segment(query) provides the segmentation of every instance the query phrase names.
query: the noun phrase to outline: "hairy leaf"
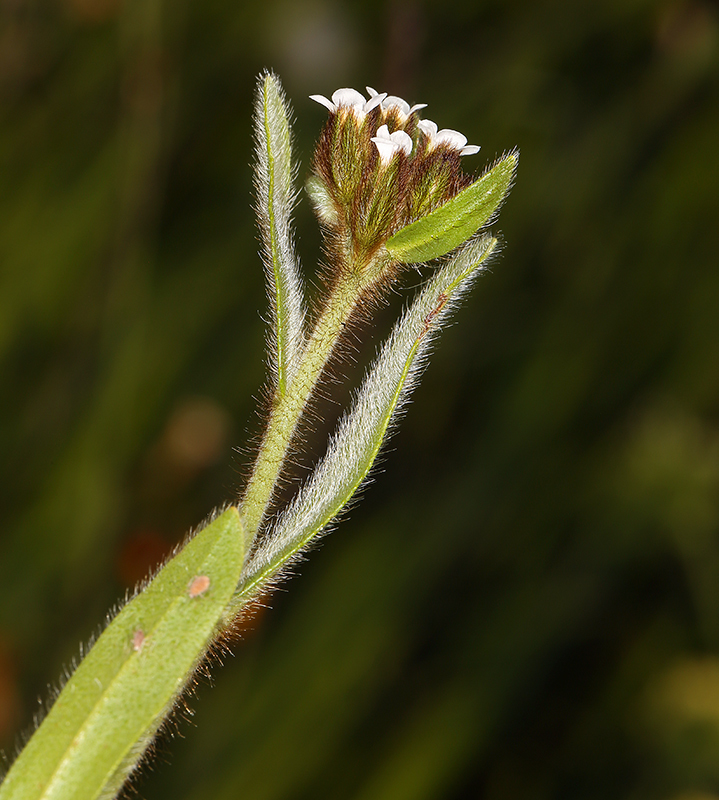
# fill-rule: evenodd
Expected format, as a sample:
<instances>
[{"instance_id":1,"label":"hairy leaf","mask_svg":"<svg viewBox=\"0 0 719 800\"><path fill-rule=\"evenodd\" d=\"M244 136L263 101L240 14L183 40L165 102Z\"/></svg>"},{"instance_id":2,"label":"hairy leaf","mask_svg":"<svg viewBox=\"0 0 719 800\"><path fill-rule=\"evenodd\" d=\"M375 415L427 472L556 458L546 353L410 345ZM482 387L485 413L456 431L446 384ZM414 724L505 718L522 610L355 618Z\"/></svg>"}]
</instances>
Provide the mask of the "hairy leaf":
<instances>
[{"instance_id":1,"label":"hairy leaf","mask_svg":"<svg viewBox=\"0 0 719 800\"><path fill-rule=\"evenodd\" d=\"M277 390L282 394L286 393L297 368L304 341L304 301L302 284L292 235L291 216L294 204L293 173L289 107L279 81L275 75L266 72L259 78L255 114L256 166L255 175L258 220L262 238L263 253L273 314L273 324L271 353Z\"/></svg>"},{"instance_id":2,"label":"hairy leaf","mask_svg":"<svg viewBox=\"0 0 719 800\"><path fill-rule=\"evenodd\" d=\"M501 159L479 179L447 202L430 213L398 231L387 241L385 246L393 258L404 263L419 263L443 256L469 239L493 218L510 189L518 161L518 152L514 151Z\"/></svg>"},{"instance_id":3,"label":"hairy leaf","mask_svg":"<svg viewBox=\"0 0 719 800\"><path fill-rule=\"evenodd\" d=\"M50 711L0 785L0 800L86 800L115 797L154 737L201 660L223 621L242 568L245 549L244 534L236 507L230 508L194 536L158 573L147 587L126 604L104 631L61 691Z\"/></svg>"}]
</instances>

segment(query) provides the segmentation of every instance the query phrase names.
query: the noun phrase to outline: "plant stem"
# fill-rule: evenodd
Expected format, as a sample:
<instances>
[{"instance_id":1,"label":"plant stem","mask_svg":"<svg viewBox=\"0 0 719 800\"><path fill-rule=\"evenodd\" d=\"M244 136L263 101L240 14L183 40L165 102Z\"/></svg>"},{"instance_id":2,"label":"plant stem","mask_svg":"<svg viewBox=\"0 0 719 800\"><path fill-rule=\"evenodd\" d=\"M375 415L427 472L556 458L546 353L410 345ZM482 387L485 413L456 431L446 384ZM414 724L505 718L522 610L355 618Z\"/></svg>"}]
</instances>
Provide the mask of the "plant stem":
<instances>
[{"instance_id":1,"label":"plant stem","mask_svg":"<svg viewBox=\"0 0 719 800\"><path fill-rule=\"evenodd\" d=\"M241 504L241 515L250 543L258 532L272 497L293 436L306 405L357 303L363 287L360 278L349 271L336 286L317 321L304 351L296 374L284 393L277 389L261 446Z\"/></svg>"}]
</instances>

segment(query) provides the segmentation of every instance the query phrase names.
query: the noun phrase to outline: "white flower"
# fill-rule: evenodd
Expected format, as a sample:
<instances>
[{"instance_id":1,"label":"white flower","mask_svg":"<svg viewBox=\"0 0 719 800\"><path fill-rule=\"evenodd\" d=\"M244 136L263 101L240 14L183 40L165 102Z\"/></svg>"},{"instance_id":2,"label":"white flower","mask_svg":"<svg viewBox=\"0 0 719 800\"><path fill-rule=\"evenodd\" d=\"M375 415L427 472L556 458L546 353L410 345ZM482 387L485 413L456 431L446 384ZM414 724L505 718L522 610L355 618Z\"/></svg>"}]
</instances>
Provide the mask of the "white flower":
<instances>
[{"instance_id":1,"label":"white flower","mask_svg":"<svg viewBox=\"0 0 719 800\"><path fill-rule=\"evenodd\" d=\"M411 137L404 131L398 130L390 134L387 125L385 124L378 128L377 135L370 140L376 144L379 154L381 162L386 164L391 161L394 155L401 150L408 156L411 154L413 145Z\"/></svg>"},{"instance_id":2,"label":"white flower","mask_svg":"<svg viewBox=\"0 0 719 800\"><path fill-rule=\"evenodd\" d=\"M418 126L429 139L429 150L441 144L445 144L460 151L460 155L471 155L479 152L481 146L473 145L467 145L467 138L458 131L450 129L443 129L438 131L436 123L427 119L418 121Z\"/></svg>"},{"instance_id":3,"label":"white flower","mask_svg":"<svg viewBox=\"0 0 719 800\"><path fill-rule=\"evenodd\" d=\"M427 107L427 104L416 104L411 107L404 99L396 96L387 96L385 92L382 96L371 87L367 86L366 89L372 99L380 98L381 106L385 111L393 107L397 110L401 120L403 122L414 112Z\"/></svg>"},{"instance_id":4,"label":"white flower","mask_svg":"<svg viewBox=\"0 0 719 800\"><path fill-rule=\"evenodd\" d=\"M337 113L340 107L347 107L358 119L362 119L367 113L380 104L387 94L373 94L368 101L362 94L355 90L350 88L342 88L333 92L331 101L321 95L311 95L310 98L323 105L332 113Z\"/></svg>"}]
</instances>

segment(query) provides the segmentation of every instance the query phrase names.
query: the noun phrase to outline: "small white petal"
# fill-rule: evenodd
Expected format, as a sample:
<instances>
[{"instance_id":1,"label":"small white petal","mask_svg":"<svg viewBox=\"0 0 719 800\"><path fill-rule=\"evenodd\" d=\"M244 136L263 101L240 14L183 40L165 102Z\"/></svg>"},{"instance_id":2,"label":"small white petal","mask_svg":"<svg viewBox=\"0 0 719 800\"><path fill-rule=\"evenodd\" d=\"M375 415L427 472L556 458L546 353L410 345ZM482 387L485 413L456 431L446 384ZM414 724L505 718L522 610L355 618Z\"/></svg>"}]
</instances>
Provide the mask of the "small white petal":
<instances>
[{"instance_id":1,"label":"small white petal","mask_svg":"<svg viewBox=\"0 0 719 800\"><path fill-rule=\"evenodd\" d=\"M446 145L460 151L460 155L471 155L477 153L481 148L476 145L467 145L467 138L462 134L456 130L448 129L437 130L437 125L432 120L427 119L418 121L418 127L429 139L428 150L440 145Z\"/></svg>"},{"instance_id":2,"label":"small white petal","mask_svg":"<svg viewBox=\"0 0 719 800\"><path fill-rule=\"evenodd\" d=\"M335 91L332 96L332 102L338 107L342 105L345 105L358 110L362 110L365 104L366 100L364 96L356 90L349 88L342 88Z\"/></svg>"},{"instance_id":3,"label":"small white petal","mask_svg":"<svg viewBox=\"0 0 719 800\"><path fill-rule=\"evenodd\" d=\"M431 140L436 136L438 128L436 124L431 120L427 119L419 120L418 125L419 129Z\"/></svg>"},{"instance_id":4,"label":"small white petal","mask_svg":"<svg viewBox=\"0 0 719 800\"><path fill-rule=\"evenodd\" d=\"M402 116L408 116L410 109L409 104L404 100L396 96L387 96L382 103L383 108L396 107Z\"/></svg>"},{"instance_id":5,"label":"small white petal","mask_svg":"<svg viewBox=\"0 0 719 800\"><path fill-rule=\"evenodd\" d=\"M371 98L373 98L377 96L379 96L379 94L374 88L367 86L366 85L366 90ZM383 93L383 96L386 96L386 93Z\"/></svg>"},{"instance_id":6,"label":"small white petal","mask_svg":"<svg viewBox=\"0 0 719 800\"><path fill-rule=\"evenodd\" d=\"M330 112L334 113L337 111L337 107L330 100L325 97L321 95L310 95L310 98L329 109Z\"/></svg>"},{"instance_id":7,"label":"small white petal","mask_svg":"<svg viewBox=\"0 0 719 800\"><path fill-rule=\"evenodd\" d=\"M398 150L400 145L391 138L387 125L385 124L378 128L377 135L371 139L376 145L378 150L379 156L382 163L388 163L393 157Z\"/></svg>"},{"instance_id":8,"label":"small white petal","mask_svg":"<svg viewBox=\"0 0 719 800\"><path fill-rule=\"evenodd\" d=\"M373 137L371 140L376 144L381 162L384 163L388 163L393 157L400 147L394 142L381 139L377 137Z\"/></svg>"},{"instance_id":9,"label":"small white petal","mask_svg":"<svg viewBox=\"0 0 719 800\"><path fill-rule=\"evenodd\" d=\"M433 143L437 145L442 144L446 144L457 149L461 149L467 144L467 137L455 130L451 129L441 129L433 138Z\"/></svg>"},{"instance_id":10,"label":"small white petal","mask_svg":"<svg viewBox=\"0 0 719 800\"><path fill-rule=\"evenodd\" d=\"M382 100L386 97L386 93L378 94L376 93L370 97L372 98L366 102L363 108L364 112L367 113L373 109L381 104Z\"/></svg>"},{"instance_id":11,"label":"small white petal","mask_svg":"<svg viewBox=\"0 0 719 800\"><path fill-rule=\"evenodd\" d=\"M387 125L384 124L377 129L377 135L371 139L377 146L380 158L383 163L388 163L400 150L405 152L406 155L410 155L412 150L412 138L404 131L396 131L390 134Z\"/></svg>"},{"instance_id":12,"label":"small white petal","mask_svg":"<svg viewBox=\"0 0 719 800\"><path fill-rule=\"evenodd\" d=\"M394 132L390 135L390 139L397 144L399 148L403 150L407 156L411 155L413 144L411 137L404 131L399 130Z\"/></svg>"},{"instance_id":13,"label":"small white petal","mask_svg":"<svg viewBox=\"0 0 719 800\"><path fill-rule=\"evenodd\" d=\"M425 108L427 104L417 104L411 107L409 105L404 99L396 96L386 96L382 103L382 108L386 110L392 108L396 109L402 121L406 120L411 114L420 109ZM366 89L370 91L371 86Z\"/></svg>"}]
</instances>

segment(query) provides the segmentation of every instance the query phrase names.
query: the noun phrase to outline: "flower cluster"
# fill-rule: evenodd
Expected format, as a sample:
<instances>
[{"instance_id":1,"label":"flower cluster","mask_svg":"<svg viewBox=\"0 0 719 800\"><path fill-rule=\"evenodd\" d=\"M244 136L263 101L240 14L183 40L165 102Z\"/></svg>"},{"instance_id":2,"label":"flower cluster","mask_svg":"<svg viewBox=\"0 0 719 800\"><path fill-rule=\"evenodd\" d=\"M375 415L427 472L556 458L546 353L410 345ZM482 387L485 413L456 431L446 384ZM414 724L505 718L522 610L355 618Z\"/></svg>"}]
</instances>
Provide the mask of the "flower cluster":
<instances>
[{"instance_id":1,"label":"flower cluster","mask_svg":"<svg viewBox=\"0 0 719 800\"><path fill-rule=\"evenodd\" d=\"M313 173L307 186L321 221L329 228L342 251L351 254L352 263L361 267L381 253L382 244L399 229L424 216L453 197L473 181L462 169L461 157L479 152L479 145L467 145L467 137L454 129L441 129L430 119L420 119L418 113L426 104L409 105L405 100L367 87L368 97L351 88L337 89L329 99L319 94L310 97L328 109L329 118L320 136L313 160Z\"/></svg>"},{"instance_id":2,"label":"flower cluster","mask_svg":"<svg viewBox=\"0 0 719 800\"><path fill-rule=\"evenodd\" d=\"M333 93L331 101L322 95L313 95L309 97L324 106L333 114L351 114L359 125L363 125L369 112L376 108L380 109L383 122L378 128L372 140L376 145L382 162L387 163L400 150L409 156L413 147L413 141L403 128L414 114L428 104L416 104L411 106L402 98L381 93L368 86L366 89L370 96L368 100L359 92L350 88L339 89ZM442 145L458 151L460 155L473 155L481 149L476 145L467 145L467 138L458 131L450 129L438 130L437 124L430 120L419 120L417 126L426 139L426 148L430 150ZM384 120L393 122L396 130L389 132L388 124Z\"/></svg>"}]
</instances>

